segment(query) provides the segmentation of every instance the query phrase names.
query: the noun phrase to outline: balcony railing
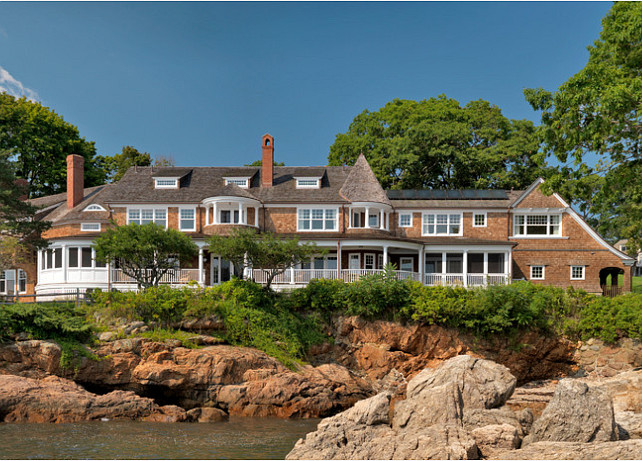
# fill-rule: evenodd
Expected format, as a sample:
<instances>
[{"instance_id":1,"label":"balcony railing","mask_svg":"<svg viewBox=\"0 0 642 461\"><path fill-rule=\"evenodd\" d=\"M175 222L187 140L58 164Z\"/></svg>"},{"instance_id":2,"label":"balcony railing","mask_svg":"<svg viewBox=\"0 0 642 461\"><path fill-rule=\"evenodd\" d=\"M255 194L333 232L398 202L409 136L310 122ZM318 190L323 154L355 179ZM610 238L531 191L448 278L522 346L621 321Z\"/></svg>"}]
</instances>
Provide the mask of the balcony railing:
<instances>
[{"instance_id":1,"label":"balcony railing","mask_svg":"<svg viewBox=\"0 0 642 461\"><path fill-rule=\"evenodd\" d=\"M341 279L347 282L353 282L366 275L381 274L385 272L384 270L366 269L342 269L340 276L336 269L289 269L282 273L278 274L273 280L272 284L293 284L297 285L309 283L313 279ZM420 273L408 271L394 271L395 277L400 280L410 280L421 281ZM251 277L258 283L263 284L267 283L267 275L263 270L255 269L251 273Z\"/></svg>"},{"instance_id":2,"label":"balcony railing","mask_svg":"<svg viewBox=\"0 0 642 461\"><path fill-rule=\"evenodd\" d=\"M171 270L162 276L160 283L165 284L186 284L192 281L198 281L199 277L199 269L177 269L175 270ZM137 284L137 281L131 277L123 273L122 269L112 269L111 274L111 282L115 283Z\"/></svg>"},{"instance_id":3,"label":"balcony railing","mask_svg":"<svg viewBox=\"0 0 642 461\"><path fill-rule=\"evenodd\" d=\"M505 285L509 283L509 275L504 273L496 274L472 274L450 273L432 273L430 274L425 274L425 279L424 284L431 286L455 286L470 287L494 285Z\"/></svg>"}]
</instances>

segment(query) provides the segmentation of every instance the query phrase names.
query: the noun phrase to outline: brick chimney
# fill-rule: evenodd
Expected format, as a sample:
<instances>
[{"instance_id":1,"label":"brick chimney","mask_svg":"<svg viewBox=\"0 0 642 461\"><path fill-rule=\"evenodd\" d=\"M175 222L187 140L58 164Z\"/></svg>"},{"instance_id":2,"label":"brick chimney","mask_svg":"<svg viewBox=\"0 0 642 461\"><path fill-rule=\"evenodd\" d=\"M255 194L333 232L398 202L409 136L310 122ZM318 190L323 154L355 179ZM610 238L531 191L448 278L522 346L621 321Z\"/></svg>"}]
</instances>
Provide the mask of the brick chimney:
<instances>
[{"instance_id":1,"label":"brick chimney","mask_svg":"<svg viewBox=\"0 0 642 461\"><path fill-rule=\"evenodd\" d=\"M84 198L84 158L79 155L73 154L67 156L67 208L71 209L78 205Z\"/></svg>"},{"instance_id":2,"label":"brick chimney","mask_svg":"<svg viewBox=\"0 0 642 461\"><path fill-rule=\"evenodd\" d=\"M262 187L272 187L273 183L273 175L274 153L274 139L270 134L265 134L262 138Z\"/></svg>"}]
</instances>

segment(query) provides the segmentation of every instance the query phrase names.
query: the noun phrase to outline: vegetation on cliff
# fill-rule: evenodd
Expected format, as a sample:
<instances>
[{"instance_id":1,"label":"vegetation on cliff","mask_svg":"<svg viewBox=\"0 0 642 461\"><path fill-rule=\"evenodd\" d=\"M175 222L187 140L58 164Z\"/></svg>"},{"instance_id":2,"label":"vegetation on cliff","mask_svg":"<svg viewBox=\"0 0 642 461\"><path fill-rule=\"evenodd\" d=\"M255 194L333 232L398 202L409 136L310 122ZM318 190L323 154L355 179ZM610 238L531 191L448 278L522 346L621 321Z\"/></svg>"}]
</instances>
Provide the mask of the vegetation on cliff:
<instances>
[{"instance_id":1,"label":"vegetation on cliff","mask_svg":"<svg viewBox=\"0 0 642 461\"><path fill-rule=\"evenodd\" d=\"M510 285L471 289L456 287L427 287L417 283L397 280L388 274L365 277L354 283L332 280L314 280L306 287L283 293L269 292L254 282L235 279L215 287L172 289L166 286L153 287L141 292L93 292L93 303L79 308L65 304L25 305L6 306L0 312L0 334L5 337L25 331L34 339L51 339L73 345L90 342L92 328L96 331L112 327L118 323L140 321L153 330L150 334L154 337L184 340L189 335L180 331L180 327L201 319L213 319L218 325L217 336L231 345L255 347L278 359L287 366L294 367L305 358L308 347L328 341L332 317L357 315L369 319L383 319L448 327L487 337L509 334L527 330L562 336L572 340L598 338L611 343L622 337L642 339L642 294L630 294L609 298L590 295L582 291L517 282Z\"/></svg>"}]
</instances>

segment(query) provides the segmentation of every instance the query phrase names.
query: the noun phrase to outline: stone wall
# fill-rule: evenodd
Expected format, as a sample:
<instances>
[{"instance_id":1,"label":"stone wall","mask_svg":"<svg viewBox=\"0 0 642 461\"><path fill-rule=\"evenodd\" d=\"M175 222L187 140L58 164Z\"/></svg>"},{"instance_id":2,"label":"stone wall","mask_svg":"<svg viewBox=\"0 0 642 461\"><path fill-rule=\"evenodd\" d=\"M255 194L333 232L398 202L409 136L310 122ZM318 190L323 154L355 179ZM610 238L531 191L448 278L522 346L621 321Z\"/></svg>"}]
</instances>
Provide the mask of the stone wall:
<instances>
[{"instance_id":1,"label":"stone wall","mask_svg":"<svg viewBox=\"0 0 642 461\"><path fill-rule=\"evenodd\" d=\"M617 344L609 345L598 339L591 339L585 342L580 342L573 358L580 368L578 373L596 377L612 377L619 373L631 370L638 367L642 367L642 343L638 340L634 340L629 338L625 338L620 340Z\"/></svg>"}]
</instances>

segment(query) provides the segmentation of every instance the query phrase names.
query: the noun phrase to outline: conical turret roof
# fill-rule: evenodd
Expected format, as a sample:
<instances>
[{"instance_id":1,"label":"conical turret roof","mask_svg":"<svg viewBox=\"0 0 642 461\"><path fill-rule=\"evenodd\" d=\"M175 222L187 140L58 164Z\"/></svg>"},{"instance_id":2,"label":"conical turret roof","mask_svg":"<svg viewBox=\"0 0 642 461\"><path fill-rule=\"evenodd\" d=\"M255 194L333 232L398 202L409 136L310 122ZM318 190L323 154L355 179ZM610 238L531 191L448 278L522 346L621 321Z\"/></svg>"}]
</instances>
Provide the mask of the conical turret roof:
<instances>
[{"instance_id":1,"label":"conical turret roof","mask_svg":"<svg viewBox=\"0 0 642 461\"><path fill-rule=\"evenodd\" d=\"M340 191L341 195L346 199L352 202L373 202L391 205L390 201L363 154L360 154L349 174Z\"/></svg>"}]
</instances>

